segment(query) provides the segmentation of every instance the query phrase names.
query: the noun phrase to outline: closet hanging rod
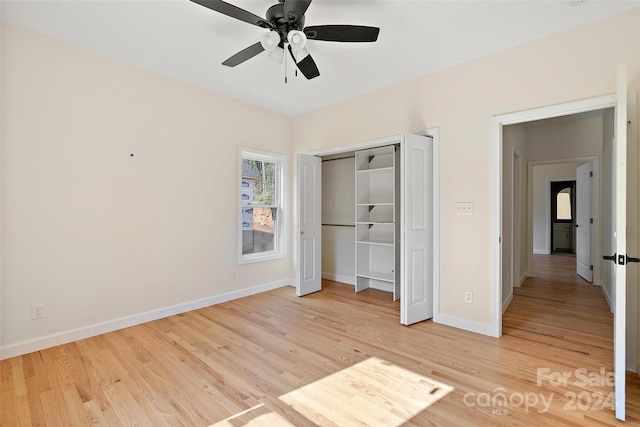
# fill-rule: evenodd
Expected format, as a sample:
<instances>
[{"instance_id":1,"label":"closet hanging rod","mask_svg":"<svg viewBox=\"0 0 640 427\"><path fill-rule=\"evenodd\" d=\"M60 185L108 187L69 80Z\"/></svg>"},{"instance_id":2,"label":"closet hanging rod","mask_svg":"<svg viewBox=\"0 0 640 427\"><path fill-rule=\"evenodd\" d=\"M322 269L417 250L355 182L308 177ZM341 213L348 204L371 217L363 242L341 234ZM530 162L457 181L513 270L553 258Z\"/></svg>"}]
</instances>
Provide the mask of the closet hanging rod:
<instances>
[{"instance_id":1,"label":"closet hanging rod","mask_svg":"<svg viewBox=\"0 0 640 427\"><path fill-rule=\"evenodd\" d=\"M323 223L322 226L326 226L343 227L355 227L355 224L337 224L327 223Z\"/></svg>"}]
</instances>

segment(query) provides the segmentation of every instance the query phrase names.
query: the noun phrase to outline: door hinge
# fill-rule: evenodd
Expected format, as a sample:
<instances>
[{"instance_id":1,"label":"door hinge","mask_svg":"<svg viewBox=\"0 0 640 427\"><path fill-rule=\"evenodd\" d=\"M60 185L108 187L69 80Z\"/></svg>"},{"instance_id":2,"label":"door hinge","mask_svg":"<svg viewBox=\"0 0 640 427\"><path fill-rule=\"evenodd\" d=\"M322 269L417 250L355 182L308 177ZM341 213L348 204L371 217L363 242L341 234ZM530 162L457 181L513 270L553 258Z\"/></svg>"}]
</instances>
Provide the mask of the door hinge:
<instances>
[{"instance_id":1,"label":"door hinge","mask_svg":"<svg viewBox=\"0 0 640 427\"><path fill-rule=\"evenodd\" d=\"M593 271L593 267L595 266L591 265L590 266L590 271Z\"/></svg>"},{"instance_id":2,"label":"door hinge","mask_svg":"<svg viewBox=\"0 0 640 427\"><path fill-rule=\"evenodd\" d=\"M591 177L593 177L593 173L591 170L589 173L590 178Z\"/></svg>"},{"instance_id":3,"label":"door hinge","mask_svg":"<svg viewBox=\"0 0 640 427\"><path fill-rule=\"evenodd\" d=\"M590 218L590 224L593 224L594 222L593 218Z\"/></svg>"}]
</instances>

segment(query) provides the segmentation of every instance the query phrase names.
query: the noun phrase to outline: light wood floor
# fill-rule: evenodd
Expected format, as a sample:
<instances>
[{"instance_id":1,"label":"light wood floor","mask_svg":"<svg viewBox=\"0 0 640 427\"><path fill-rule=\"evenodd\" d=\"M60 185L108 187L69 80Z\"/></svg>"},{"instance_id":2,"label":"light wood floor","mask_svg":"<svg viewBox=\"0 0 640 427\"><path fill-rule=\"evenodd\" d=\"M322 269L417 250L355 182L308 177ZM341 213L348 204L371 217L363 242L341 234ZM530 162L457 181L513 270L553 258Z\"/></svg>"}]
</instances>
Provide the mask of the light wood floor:
<instances>
[{"instance_id":1,"label":"light wood floor","mask_svg":"<svg viewBox=\"0 0 640 427\"><path fill-rule=\"evenodd\" d=\"M138 426L350 425L506 425L618 425L605 398L614 388L590 383L581 387L577 371L597 381L612 370L612 318L600 289L577 278L573 272L574 258L568 256L536 257L535 275L516 290L514 299L504 316L504 337L496 339L426 322L407 327L399 325L399 308L387 293L370 290L355 294L350 286L326 281L322 292L298 299L291 288L284 288L2 361L1 362L0 426ZM627 425L640 424L640 383L635 375L628 374ZM564 384L550 382L564 373L572 375ZM548 369L546 378L538 375L538 369Z\"/></svg>"}]
</instances>

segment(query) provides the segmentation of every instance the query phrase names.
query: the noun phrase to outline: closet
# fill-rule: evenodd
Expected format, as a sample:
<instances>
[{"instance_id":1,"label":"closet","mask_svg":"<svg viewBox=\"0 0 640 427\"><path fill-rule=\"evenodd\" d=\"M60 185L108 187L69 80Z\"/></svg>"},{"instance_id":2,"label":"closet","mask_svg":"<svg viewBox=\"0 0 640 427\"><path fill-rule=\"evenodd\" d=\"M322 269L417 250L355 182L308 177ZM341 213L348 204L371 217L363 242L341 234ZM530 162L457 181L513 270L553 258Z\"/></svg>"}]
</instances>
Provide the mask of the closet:
<instances>
[{"instance_id":1,"label":"closet","mask_svg":"<svg viewBox=\"0 0 640 427\"><path fill-rule=\"evenodd\" d=\"M433 317L433 143L430 137L406 134L298 155L297 173L298 240L297 249L297 294L301 296L321 289L321 277L352 284L356 293L371 288L389 292L389 298L400 301L400 322L406 325Z\"/></svg>"},{"instance_id":2,"label":"closet","mask_svg":"<svg viewBox=\"0 0 640 427\"><path fill-rule=\"evenodd\" d=\"M396 268L400 260L400 249L396 242L399 236L399 203L395 202L399 191L399 180L397 176L399 152L394 145L355 152L355 248L356 254L355 291L359 292L370 287L392 292L394 301L400 298L400 269Z\"/></svg>"}]
</instances>

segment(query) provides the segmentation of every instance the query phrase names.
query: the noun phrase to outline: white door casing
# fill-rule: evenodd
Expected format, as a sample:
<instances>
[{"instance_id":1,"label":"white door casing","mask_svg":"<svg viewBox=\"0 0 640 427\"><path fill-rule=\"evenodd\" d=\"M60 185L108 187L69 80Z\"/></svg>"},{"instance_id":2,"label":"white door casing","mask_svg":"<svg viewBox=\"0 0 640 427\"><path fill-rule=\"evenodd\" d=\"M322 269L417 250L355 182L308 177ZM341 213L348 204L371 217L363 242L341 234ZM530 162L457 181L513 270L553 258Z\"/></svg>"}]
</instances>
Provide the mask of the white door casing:
<instances>
[{"instance_id":1,"label":"white door casing","mask_svg":"<svg viewBox=\"0 0 640 427\"><path fill-rule=\"evenodd\" d=\"M400 211L401 223L401 324L408 325L433 317L433 140L429 137L406 134L401 148L401 183L400 187L401 199Z\"/></svg>"},{"instance_id":2,"label":"white door casing","mask_svg":"<svg viewBox=\"0 0 640 427\"><path fill-rule=\"evenodd\" d=\"M617 81L614 136L612 170L612 228L613 248L615 248L614 267L612 271L612 282L614 289L614 367L615 389L615 414L618 419L625 420L626 340L626 223L627 135L627 75L626 64L618 65L617 74Z\"/></svg>"},{"instance_id":3,"label":"white door casing","mask_svg":"<svg viewBox=\"0 0 640 427\"><path fill-rule=\"evenodd\" d=\"M584 278L587 282L592 282L591 256L590 252L591 246L591 204L592 178L593 171L591 162L587 162L576 169L576 220L575 224L576 240L576 266L577 274Z\"/></svg>"},{"instance_id":4,"label":"white door casing","mask_svg":"<svg viewBox=\"0 0 640 427\"><path fill-rule=\"evenodd\" d=\"M299 153L297 170L298 192L297 196L298 204L298 225L297 229L298 239L298 277L296 295L301 296L321 290L321 237L322 233L321 224L321 161L319 157Z\"/></svg>"}]
</instances>

